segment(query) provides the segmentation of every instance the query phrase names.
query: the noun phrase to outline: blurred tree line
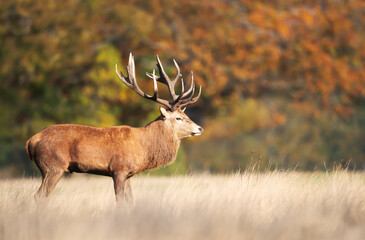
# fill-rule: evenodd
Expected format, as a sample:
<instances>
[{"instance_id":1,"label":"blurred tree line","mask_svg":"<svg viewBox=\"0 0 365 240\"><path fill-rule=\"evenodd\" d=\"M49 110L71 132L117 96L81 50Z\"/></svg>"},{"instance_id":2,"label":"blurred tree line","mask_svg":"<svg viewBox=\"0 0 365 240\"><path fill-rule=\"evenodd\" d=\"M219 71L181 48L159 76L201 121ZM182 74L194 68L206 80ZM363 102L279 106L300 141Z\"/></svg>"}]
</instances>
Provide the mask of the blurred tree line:
<instances>
[{"instance_id":1,"label":"blurred tree line","mask_svg":"<svg viewBox=\"0 0 365 240\"><path fill-rule=\"evenodd\" d=\"M338 1L332 0L315 1L307 0L292 1L222 0L179 1L167 0L146 1L138 0L119 1L115 0L72 0L56 1L24 0L20 1L5 0L0 3L0 169L2 176L27 173L34 170L24 151L24 143L32 135L48 125L62 123L84 124L101 127L125 124L141 127L159 115L156 104L148 102L120 83L115 74L115 64L125 67L130 51L135 55L137 77L142 88L152 93L152 82L144 75L155 67L155 54L159 55L167 72L175 75L172 57L179 63L186 81L190 81L190 70L194 70L196 80L203 90L201 99L187 110L189 115L206 129L202 136L184 141L176 164L162 171L173 173L185 173L189 171L227 172L246 168L251 165L309 170L331 168L334 163L349 162L351 168L363 169L365 163L365 2L361 0Z\"/></svg>"}]
</instances>

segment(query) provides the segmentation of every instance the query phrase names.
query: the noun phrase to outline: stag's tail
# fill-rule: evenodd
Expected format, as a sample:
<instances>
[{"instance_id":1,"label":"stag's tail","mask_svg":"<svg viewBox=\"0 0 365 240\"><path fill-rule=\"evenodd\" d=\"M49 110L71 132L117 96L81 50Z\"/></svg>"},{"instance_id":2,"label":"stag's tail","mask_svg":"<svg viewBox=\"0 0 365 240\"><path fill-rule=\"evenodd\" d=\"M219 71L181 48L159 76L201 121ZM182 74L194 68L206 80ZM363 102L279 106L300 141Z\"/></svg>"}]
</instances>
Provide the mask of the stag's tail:
<instances>
[{"instance_id":1,"label":"stag's tail","mask_svg":"<svg viewBox=\"0 0 365 240\"><path fill-rule=\"evenodd\" d=\"M29 139L28 140L25 145L26 152L30 160L34 160L32 158L31 148L30 144L31 138Z\"/></svg>"}]
</instances>

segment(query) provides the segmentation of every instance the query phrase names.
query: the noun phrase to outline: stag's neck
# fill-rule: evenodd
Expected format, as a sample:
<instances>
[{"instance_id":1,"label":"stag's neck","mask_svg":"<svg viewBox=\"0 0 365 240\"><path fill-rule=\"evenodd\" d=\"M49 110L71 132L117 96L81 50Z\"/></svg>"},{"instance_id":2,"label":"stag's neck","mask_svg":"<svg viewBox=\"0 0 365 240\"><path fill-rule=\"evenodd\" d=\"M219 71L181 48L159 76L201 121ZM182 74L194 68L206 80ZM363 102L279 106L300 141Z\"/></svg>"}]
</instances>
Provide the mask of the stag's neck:
<instances>
[{"instance_id":1,"label":"stag's neck","mask_svg":"<svg viewBox=\"0 0 365 240\"><path fill-rule=\"evenodd\" d=\"M168 127L163 120L158 118L154 121L150 123L145 127L148 134L148 138L145 138L147 142L146 143L148 154L148 163L145 169L149 169L169 164L173 162L176 158L177 152L179 148L180 144L180 140L175 133L174 129Z\"/></svg>"}]
</instances>

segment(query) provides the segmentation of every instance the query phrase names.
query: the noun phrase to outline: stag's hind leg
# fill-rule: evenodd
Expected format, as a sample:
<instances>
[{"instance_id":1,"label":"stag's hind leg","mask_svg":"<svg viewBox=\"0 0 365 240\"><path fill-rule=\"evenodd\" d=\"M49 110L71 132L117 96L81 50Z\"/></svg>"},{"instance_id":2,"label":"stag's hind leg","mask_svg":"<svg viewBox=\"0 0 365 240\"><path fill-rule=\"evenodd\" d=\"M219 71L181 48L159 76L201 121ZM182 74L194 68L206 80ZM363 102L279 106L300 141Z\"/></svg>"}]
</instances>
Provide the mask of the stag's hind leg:
<instances>
[{"instance_id":1,"label":"stag's hind leg","mask_svg":"<svg viewBox=\"0 0 365 240\"><path fill-rule=\"evenodd\" d=\"M35 196L36 199L48 197L49 195L54 189L56 185L62 176L64 172L64 171L60 169L61 170L51 171L42 171L42 183L40 187Z\"/></svg>"}]
</instances>

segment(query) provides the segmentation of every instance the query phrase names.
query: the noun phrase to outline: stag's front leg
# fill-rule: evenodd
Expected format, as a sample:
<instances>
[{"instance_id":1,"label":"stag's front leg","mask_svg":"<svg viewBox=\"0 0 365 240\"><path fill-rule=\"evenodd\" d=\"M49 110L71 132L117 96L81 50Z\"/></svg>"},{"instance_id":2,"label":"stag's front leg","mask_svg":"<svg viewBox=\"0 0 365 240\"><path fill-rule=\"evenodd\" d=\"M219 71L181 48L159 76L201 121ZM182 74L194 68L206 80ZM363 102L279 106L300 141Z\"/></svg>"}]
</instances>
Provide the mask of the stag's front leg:
<instances>
[{"instance_id":1,"label":"stag's front leg","mask_svg":"<svg viewBox=\"0 0 365 240\"><path fill-rule=\"evenodd\" d=\"M133 201L133 197L131 189L130 180L130 178L127 178L126 182L125 180L125 187L124 194L125 198L128 203L132 203Z\"/></svg>"},{"instance_id":2,"label":"stag's front leg","mask_svg":"<svg viewBox=\"0 0 365 240\"><path fill-rule=\"evenodd\" d=\"M125 190L129 190L124 186L126 185L128 173L126 172L117 172L113 174L114 187L116 198L117 203L122 203L125 198Z\"/></svg>"}]
</instances>

